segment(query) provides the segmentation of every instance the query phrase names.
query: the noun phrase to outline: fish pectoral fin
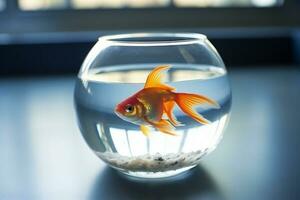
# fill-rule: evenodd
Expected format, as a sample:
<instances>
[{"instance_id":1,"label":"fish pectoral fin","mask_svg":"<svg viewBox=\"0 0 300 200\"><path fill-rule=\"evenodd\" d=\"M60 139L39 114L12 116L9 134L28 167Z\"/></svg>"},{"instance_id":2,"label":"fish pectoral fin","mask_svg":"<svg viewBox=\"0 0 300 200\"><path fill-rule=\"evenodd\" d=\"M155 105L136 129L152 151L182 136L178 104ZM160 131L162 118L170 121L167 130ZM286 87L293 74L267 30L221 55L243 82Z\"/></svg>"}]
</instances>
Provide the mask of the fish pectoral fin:
<instances>
[{"instance_id":1,"label":"fish pectoral fin","mask_svg":"<svg viewBox=\"0 0 300 200\"><path fill-rule=\"evenodd\" d=\"M166 129L162 128L157 128L160 132L170 135L174 136L178 136L178 134L173 130Z\"/></svg>"},{"instance_id":2,"label":"fish pectoral fin","mask_svg":"<svg viewBox=\"0 0 300 200\"><path fill-rule=\"evenodd\" d=\"M173 101L167 101L169 102L164 102L163 105L164 113L166 113L167 117L168 117L170 122L175 126L183 126L183 124L181 122L177 121L176 117L173 113L174 105L175 107L175 102Z\"/></svg>"},{"instance_id":3,"label":"fish pectoral fin","mask_svg":"<svg viewBox=\"0 0 300 200\"><path fill-rule=\"evenodd\" d=\"M157 87L159 87L168 90L174 90L176 89L172 87L163 83L162 81L163 77L163 71L168 69L171 67L169 66L158 66L152 70L148 76L146 82L144 86L144 88Z\"/></svg>"},{"instance_id":4,"label":"fish pectoral fin","mask_svg":"<svg viewBox=\"0 0 300 200\"><path fill-rule=\"evenodd\" d=\"M174 125L173 127L171 123L164 119L161 119L159 122L153 123L152 124L156 129L163 133L175 136L177 136L177 134L174 129Z\"/></svg>"},{"instance_id":5,"label":"fish pectoral fin","mask_svg":"<svg viewBox=\"0 0 300 200\"><path fill-rule=\"evenodd\" d=\"M211 122L210 121L206 119L200 114L196 112L193 108L193 106L195 106L199 104L205 104L205 103L213 106L216 108L220 108L219 104L213 100L207 97L201 95L193 94L181 93L177 93L175 99L175 100L177 104L181 109L182 111L192 118L198 122L202 124L208 124Z\"/></svg>"},{"instance_id":6,"label":"fish pectoral fin","mask_svg":"<svg viewBox=\"0 0 300 200\"><path fill-rule=\"evenodd\" d=\"M145 125L140 125L140 129L145 136L149 137L150 133L150 131L149 127L148 127Z\"/></svg>"}]
</instances>

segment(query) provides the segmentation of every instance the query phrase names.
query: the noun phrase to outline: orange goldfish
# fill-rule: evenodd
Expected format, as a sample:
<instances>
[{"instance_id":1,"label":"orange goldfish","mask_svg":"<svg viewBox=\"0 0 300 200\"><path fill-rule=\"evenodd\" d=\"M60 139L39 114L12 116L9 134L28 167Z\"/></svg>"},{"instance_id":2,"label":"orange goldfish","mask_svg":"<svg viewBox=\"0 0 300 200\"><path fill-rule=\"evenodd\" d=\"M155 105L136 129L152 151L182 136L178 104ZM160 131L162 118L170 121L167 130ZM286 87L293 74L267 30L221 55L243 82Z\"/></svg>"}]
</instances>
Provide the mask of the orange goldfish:
<instances>
[{"instance_id":1,"label":"orange goldfish","mask_svg":"<svg viewBox=\"0 0 300 200\"><path fill-rule=\"evenodd\" d=\"M169 69L169 66L157 66L148 76L144 88L120 103L115 108L115 113L121 118L126 121L139 125L141 130L144 135L148 136L150 132L149 126L151 126L163 133L173 135L177 135L175 132L175 126L179 126L182 125L176 118L173 113L173 109L176 103L183 112L193 119L202 124L211 123L193 109L194 106L200 104L208 104L216 108L220 108L219 104L214 100L199 94L179 93L174 92L175 88L165 84L162 82L163 72ZM164 113L168 119L163 118Z\"/></svg>"}]
</instances>

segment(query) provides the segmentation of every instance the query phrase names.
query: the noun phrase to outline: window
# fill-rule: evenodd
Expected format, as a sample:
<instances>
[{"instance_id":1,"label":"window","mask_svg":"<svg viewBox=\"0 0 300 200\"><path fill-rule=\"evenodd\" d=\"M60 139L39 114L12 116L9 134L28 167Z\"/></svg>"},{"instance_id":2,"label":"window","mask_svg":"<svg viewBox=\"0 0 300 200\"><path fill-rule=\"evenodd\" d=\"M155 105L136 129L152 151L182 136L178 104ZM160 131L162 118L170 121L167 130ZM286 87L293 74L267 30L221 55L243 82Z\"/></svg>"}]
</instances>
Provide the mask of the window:
<instances>
[{"instance_id":1,"label":"window","mask_svg":"<svg viewBox=\"0 0 300 200\"><path fill-rule=\"evenodd\" d=\"M60 33L69 32L95 32L99 31L116 32L122 30L126 32L134 31L157 30L164 31L172 29L183 28L185 31L197 29L216 28L236 28L283 27L299 27L299 19L297 18L299 10L299 0L0 0L0 31L5 33L36 32L56 32Z\"/></svg>"},{"instance_id":2,"label":"window","mask_svg":"<svg viewBox=\"0 0 300 200\"><path fill-rule=\"evenodd\" d=\"M19 0L19 4L21 9L24 10L33 10L48 9L71 8L76 9L107 8L133 8L156 7L162 7L167 6L170 4L170 0Z\"/></svg>"},{"instance_id":3,"label":"window","mask_svg":"<svg viewBox=\"0 0 300 200\"><path fill-rule=\"evenodd\" d=\"M267 6L267 7L271 6L275 6L281 3L277 0L174 0L174 2L175 6L180 7L220 7L239 6L249 6L247 7L255 6L253 7L262 6Z\"/></svg>"},{"instance_id":4,"label":"window","mask_svg":"<svg viewBox=\"0 0 300 200\"><path fill-rule=\"evenodd\" d=\"M67 6L67 2L69 1L63 0L19 0L19 5L22 10L36 10L49 9L53 9L64 8Z\"/></svg>"},{"instance_id":5,"label":"window","mask_svg":"<svg viewBox=\"0 0 300 200\"><path fill-rule=\"evenodd\" d=\"M19 0L19 5L22 10L31 10L54 9L62 9L66 8L77 9L82 9L105 8L136 8L159 7L214 7L228 7L232 6L241 7L260 7L262 6L267 7L281 5L282 0ZM0 0L0 9L1 7L1 3L5 0Z\"/></svg>"},{"instance_id":6,"label":"window","mask_svg":"<svg viewBox=\"0 0 300 200\"><path fill-rule=\"evenodd\" d=\"M88 1L84 0L72 0L72 4L74 8L100 8L122 8L126 7L131 8L135 8L154 7L162 7L167 6L170 4L170 0L99 0L92 0Z\"/></svg>"}]
</instances>

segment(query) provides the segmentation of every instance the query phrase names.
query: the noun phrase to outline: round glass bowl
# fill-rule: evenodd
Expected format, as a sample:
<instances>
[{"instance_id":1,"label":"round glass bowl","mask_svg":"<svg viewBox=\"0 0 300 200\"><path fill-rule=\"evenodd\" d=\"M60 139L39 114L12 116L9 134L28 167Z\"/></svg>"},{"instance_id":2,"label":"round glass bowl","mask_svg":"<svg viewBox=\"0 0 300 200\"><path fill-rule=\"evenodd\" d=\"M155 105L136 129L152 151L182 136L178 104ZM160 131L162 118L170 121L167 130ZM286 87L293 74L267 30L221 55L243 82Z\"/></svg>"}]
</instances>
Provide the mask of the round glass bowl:
<instances>
[{"instance_id":1,"label":"round glass bowl","mask_svg":"<svg viewBox=\"0 0 300 200\"><path fill-rule=\"evenodd\" d=\"M228 82L226 69L220 56L205 35L188 33L144 33L140 34L126 34L101 37L89 53L83 63L77 79L74 97L79 126L82 134L88 145L98 157L112 167L125 174L137 177L148 178L158 178L172 176L178 174L196 166L202 158L214 150L221 139L229 115L231 104L231 90ZM183 125L175 127L176 136L165 134L152 127L150 136L146 137L141 131L139 125L123 120L115 114L115 106L143 88L148 75L154 68L163 65L171 66L165 74L165 83L175 88L177 93L187 93L203 95L213 100L220 105L216 108L204 103L193 107L197 112L211 122L206 124L199 123L183 112L177 105L174 109L174 114Z\"/></svg>"}]
</instances>

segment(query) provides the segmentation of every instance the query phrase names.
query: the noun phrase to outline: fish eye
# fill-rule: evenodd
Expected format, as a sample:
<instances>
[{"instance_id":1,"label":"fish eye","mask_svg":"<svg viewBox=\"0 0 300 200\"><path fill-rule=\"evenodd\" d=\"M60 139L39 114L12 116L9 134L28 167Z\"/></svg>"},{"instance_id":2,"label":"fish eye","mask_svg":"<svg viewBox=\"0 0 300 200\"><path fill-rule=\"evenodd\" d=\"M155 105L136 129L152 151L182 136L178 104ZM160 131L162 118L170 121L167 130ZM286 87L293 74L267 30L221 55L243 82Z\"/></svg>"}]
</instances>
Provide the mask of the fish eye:
<instances>
[{"instance_id":1,"label":"fish eye","mask_svg":"<svg viewBox=\"0 0 300 200\"><path fill-rule=\"evenodd\" d=\"M125 107L125 111L128 113L132 113L134 111L134 107L130 104L127 104Z\"/></svg>"}]
</instances>

